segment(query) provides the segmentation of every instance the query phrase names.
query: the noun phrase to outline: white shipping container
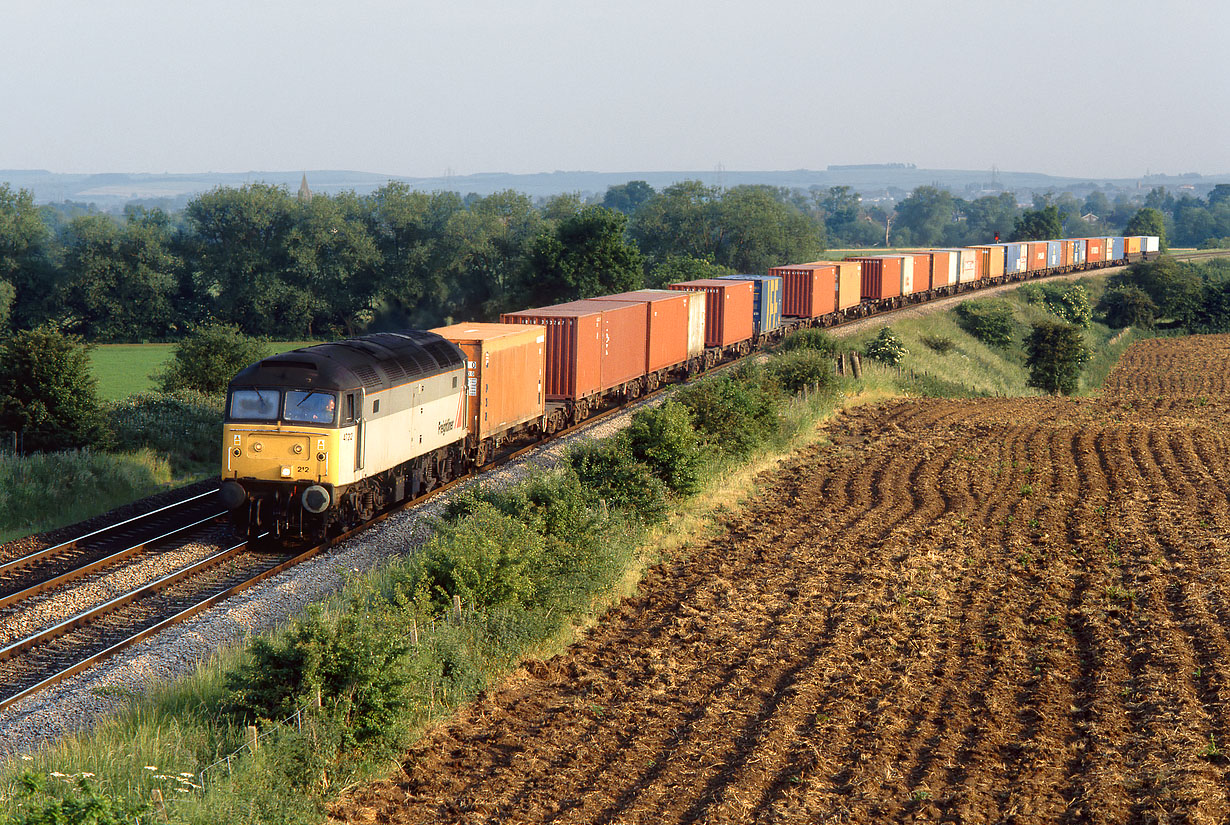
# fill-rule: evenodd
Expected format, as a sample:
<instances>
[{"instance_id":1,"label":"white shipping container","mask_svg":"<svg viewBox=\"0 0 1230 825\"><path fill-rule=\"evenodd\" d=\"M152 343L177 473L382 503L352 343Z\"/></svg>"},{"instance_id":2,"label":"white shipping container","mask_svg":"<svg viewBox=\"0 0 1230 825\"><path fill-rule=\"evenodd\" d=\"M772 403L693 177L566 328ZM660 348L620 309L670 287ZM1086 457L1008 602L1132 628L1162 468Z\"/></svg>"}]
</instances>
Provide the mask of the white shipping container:
<instances>
[{"instance_id":1,"label":"white shipping container","mask_svg":"<svg viewBox=\"0 0 1230 825\"><path fill-rule=\"evenodd\" d=\"M901 295L907 295L913 292L914 274L914 256L907 255L901 257Z\"/></svg>"},{"instance_id":2,"label":"white shipping container","mask_svg":"<svg viewBox=\"0 0 1230 825\"><path fill-rule=\"evenodd\" d=\"M1158 236L1142 236L1142 250L1146 252L1158 252L1160 249Z\"/></svg>"}]
</instances>

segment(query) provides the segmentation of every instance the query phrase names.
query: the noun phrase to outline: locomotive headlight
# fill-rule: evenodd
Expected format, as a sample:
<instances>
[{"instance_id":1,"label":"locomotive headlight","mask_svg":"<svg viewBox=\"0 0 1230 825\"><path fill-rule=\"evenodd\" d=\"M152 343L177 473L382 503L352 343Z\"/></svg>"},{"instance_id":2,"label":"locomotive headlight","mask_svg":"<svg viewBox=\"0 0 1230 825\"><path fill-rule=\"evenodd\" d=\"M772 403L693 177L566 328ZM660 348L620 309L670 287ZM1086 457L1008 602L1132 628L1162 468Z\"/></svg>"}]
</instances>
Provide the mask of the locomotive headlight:
<instances>
[{"instance_id":1,"label":"locomotive headlight","mask_svg":"<svg viewBox=\"0 0 1230 825\"><path fill-rule=\"evenodd\" d=\"M292 448L292 452L297 455L303 453L303 446L300 444L295 444Z\"/></svg>"},{"instance_id":2,"label":"locomotive headlight","mask_svg":"<svg viewBox=\"0 0 1230 825\"><path fill-rule=\"evenodd\" d=\"M262 451L263 447L262 442L254 441L251 445L252 450L258 453Z\"/></svg>"},{"instance_id":3,"label":"locomotive headlight","mask_svg":"<svg viewBox=\"0 0 1230 825\"><path fill-rule=\"evenodd\" d=\"M287 478L291 477L291 468L286 466L280 467L280 477Z\"/></svg>"},{"instance_id":4,"label":"locomotive headlight","mask_svg":"<svg viewBox=\"0 0 1230 825\"><path fill-rule=\"evenodd\" d=\"M327 453L321 452L317 454L317 460L322 462L326 460L326 454Z\"/></svg>"}]
</instances>

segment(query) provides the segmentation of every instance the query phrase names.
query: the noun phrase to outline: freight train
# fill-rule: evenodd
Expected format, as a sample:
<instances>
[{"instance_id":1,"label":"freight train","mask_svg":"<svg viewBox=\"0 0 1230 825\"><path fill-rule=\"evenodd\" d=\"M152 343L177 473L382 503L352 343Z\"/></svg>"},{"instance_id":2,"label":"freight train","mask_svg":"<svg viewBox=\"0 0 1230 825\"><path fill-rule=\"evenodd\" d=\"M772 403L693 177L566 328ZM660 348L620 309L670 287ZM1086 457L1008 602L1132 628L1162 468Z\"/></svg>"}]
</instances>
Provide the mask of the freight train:
<instances>
[{"instance_id":1,"label":"freight train","mask_svg":"<svg viewBox=\"0 0 1230 825\"><path fill-rule=\"evenodd\" d=\"M670 284L666 290L647 289L504 314L500 323L462 323L426 331L385 332L295 350L258 361L239 372L229 384L225 411L221 497L237 526L251 535L318 539L359 525L391 505L418 496L483 465L510 443L540 438L580 422L602 406L626 401L759 349L800 328L830 326L914 303L1014 281L1122 264L1158 254L1158 238L1134 236L1013 243L864 255L773 268L763 275L736 275Z\"/></svg>"}]
</instances>

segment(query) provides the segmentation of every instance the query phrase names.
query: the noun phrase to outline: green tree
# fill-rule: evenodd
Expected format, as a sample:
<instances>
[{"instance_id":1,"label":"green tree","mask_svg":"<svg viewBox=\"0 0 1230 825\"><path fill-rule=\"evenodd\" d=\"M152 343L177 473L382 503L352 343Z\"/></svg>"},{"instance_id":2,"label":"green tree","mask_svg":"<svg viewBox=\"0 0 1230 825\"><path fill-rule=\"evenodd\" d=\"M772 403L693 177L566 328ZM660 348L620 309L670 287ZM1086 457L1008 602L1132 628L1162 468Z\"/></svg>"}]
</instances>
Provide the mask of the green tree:
<instances>
[{"instance_id":1,"label":"green tree","mask_svg":"<svg viewBox=\"0 0 1230 825\"><path fill-rule=\"evenodd\" d=\"M1060 238L1063 232L1063 227L1058 206L1049 205L1039 210L1027 210L1016 220L1010 239L1014 241L1046 240Z\"/></svg>"},{"instance_id":2,"label":"green tree","mask_svg":"<svg viewBox=\"0 0 1230 825\"><path fill-rule=\"evenodd\" d=\"M640 180L629 181L628 183L609 186L603 198L602 205L610 209L616 210L628 215L635 213L640 206L655 194L655 190L646 181Z\"/></svg>"},{"instance_id":3,"label":"green tree","mask_svg":"<svg viewBox=\"0 0 1230 825\"><path fill-rule=\"evenodd\" d=\"M367 204L351 193L344 193L336 197L316 196L298 205L293 214L293 224L286 237L287 270L286 277L289 284L306 289L307 315L301 319L303 333L309 336L325 333L333 336L358 334L372 321L379 282L380 252L367 226Z\"/></svg>"},{"instance_id":4,"label":"green tree","mask_svg":"<svg viewBox=\"0 0 1230 825\"><path fill-rule=\"evenodd\" d=\"M1164 251L1168 248L1166 236L1164 215L1157 208L1146 207L1138 210L1124 229L1124 235L1134 236L1139 235L1158 236L1160 249Z\"/></svg>"},{"instance_id":5,"label":"green tree","mask_svg":"<svg viewBox=\"0 0 1230 825\"><path fill-rule=\"evenodd\" d=\"M1189 327L1195 323L1204 300L1204 284L1198 273L1190 268L1184 267L1168 255L1156 260L1137 262L1129 266L1125 272L1115 275L1108 279L1108 288L1134 286L1144 291L1157 306L1157 318L1168 319L1180 326Z\"/></svg>"},{"instance_id":6,"label":"green tree","mask_svg":"<svg viewBox=\"0 0 1230 825\"><path fill-rule=\"evenodd\" d=\"M764 186L739 186L726 191L716 205L715 214L716 245L714 260L739 272L763 273L770 267L786 262L816 259L824 249L823 225L786 200L786 193Z\"/></svg>"},{"instance_id":7,"label":"green tree","mask_svg":"<svg viewBox=\"0 0 1230 825\"><path fill-rule=\"evenodd\" d=\"M179 260L170 250L170 236L165 214L154 212L131 212L124 226L118 225L108 216L90 215L74 218L65 230L63 276L60 295L66 325L92 341L129 341L162 340L173 334L185 319L176 306Z\"/></svg>"},{"instance_id":8,"label":"green tree","mask_svg":"<svg viewBox=\"0 0 1230 825\"><path fill-rule=\"evenodd\" d=\"M15 289L8 281L0 280L0 333L8 327L12 305L15 297Z\"/></svg>"},{"instance_id":9,"label":"green tree","mask_svg":"<svg viewBox=\"0 0 1230 825\"><path fill-rule=\"evenodd\" d=\"M1077 391L1082 366L1089 360L1090 355L1079 327L1062 323L1044 321L1033 325L1032 330L1026 340L1026 365L1030 372L1027 384L1054 395L1061 394L1070 395Z\"/></svg>"},{"instance_id":10,"label":"green tree","mask_svg":"<svg viewBox=\"0 0 1230 825\"><path fill-rule=\"evenodd\" d=\"M64 333L56 327L45 325L34 329L16 332L0 345L0 429L21 432L26 451L57 451L105 444L108 436L104 414L97 395L96 381L89 373L89 347L79 337Z\"/></svg>"},{"instance_id":11,"label":"green tree","mask_svg":"<svg viewBox=\"0 0 1230 825\"><path fill-rule=\"evenodd\" d=\"M202 393L223 393L231 378L242 368L263 358L268 354L268 345L244 335L235 325L211 324L196 329L175 347L172 359L163 372L155 377L164 393L190 389Z\"/></svg>"},{"instance_id":12,"label":"green tree","mask_svg":"<svg viewBox=\"0 0 1230 825\"><path fill-rule=\"evenodd\" d=\"M288 238L294 224L296 204L284 187L253 183L239 188L217 188L189 202L185 213L190 235L185 252L197 293L209 296L214 315L223 322L234 324L249 334L265 334L289 337L305 333L313 299L308 285L291 279Z\"/></svg>"},{"instance_id":13,"label":"green tree","mask_svg":"<svg viewBox=\"0 0 1230 825\"><path fill-rule=\"evenodd\" d=\"M560 221L553 230L540 233L530 246L523 288L526 301L531 307L635 289L643 284L643 259L637 247L623 239L627 218L622 213L599 206L588 206L573 217Z\"/></svg>"},{"instance_id":14,"label":"green tree","mask_svg":"<svg viewBox=\"0 0 1230 825\"><path fill-rule=\"evenodd\" d=\"M919 186L910 195L897 204L894 230L908 230L909 243L920 246L937 246L942 242L947 228L953 221L955 210L955 199L948 191L932 186Z\"/></svg>"},{"instance_id":15,"label":"green tree","mask_svg":"<svg viewBox=\"0 0 1230 825\"><path fill-rule=\"evenodd\" d=\"M42 323L52 317L55 311L54 295L55 289L54 271L50 258L51 234L34 202L33 192L23 189L14 191L6 184L0 184L0 280L9 283L15 291L11 306L11 321L16 328L29 328Z\"/></svg>"},{"instance_id":16,"label":"green tree","mask_svg":"<svg viewBox=\"0 0 1230 825\"><path fill-rule=\"evenodd\" d=\"M696 181L685 181L667 187L644 203L631 219L628 233L654 266L672 256L682 256L703 260L717 260L717 230L715 217L721 190Z\"/></svg>"},{"instance_id":17,"label":"green tree","mask_svg":"<svg viewBox=\"0 0 1230 825\"><path fill-rule=\"evenodd\" d=\"M1107 324L1112 327L1123 328L1130 326L1145 329L1153 328L1158 310L1156 303L1143 290L1133 286L1121 286L1104 292L1097 305L1098 311L1104 315Z\"/></svg>"},{"instance_id":18,"label":"green tree","mask_svg":"<svg viewBox=\"0 0 1230 825\"><path fill-rule=\"evenodd\" d=\"M951 225L945 235L944 243L953 246L959 246L975 243L987 243L998 234L1002 238L1008 237L1020 212L1015 195L1009 192L1004 192L994 196L985 196L969 202L959 201L957 205L964 220Z\"/></svg>"}]
</instances>

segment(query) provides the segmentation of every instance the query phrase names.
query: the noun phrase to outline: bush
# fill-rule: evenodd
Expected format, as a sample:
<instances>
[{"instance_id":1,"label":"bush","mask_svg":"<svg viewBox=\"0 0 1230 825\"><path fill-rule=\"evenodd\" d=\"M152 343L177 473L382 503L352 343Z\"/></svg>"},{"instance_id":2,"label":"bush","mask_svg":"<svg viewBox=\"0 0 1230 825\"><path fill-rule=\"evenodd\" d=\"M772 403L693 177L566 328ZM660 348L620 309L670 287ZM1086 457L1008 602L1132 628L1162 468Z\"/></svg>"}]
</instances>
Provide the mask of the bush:
<instances>
[{"instance_id":1,"label":"bush","mask_svg":"<svg viewBox=\"0 0 1230 825\"><path fill-rule=\"evenodd\" d=\"M831 356L837 356L841 351L840 342L825 330L818 328L806 328L791 333L784 338L777 347L780 352L790 352L798 350L807 350L816 351Z\"/></svg>"},{"instance_id":2,"label":"bush","mask_svg":"<svg viewBox=\"0 0 1230 825\"><path fill-rule=\"evenodd\" d=\"M1104 316L1108 325L1117 328L1123 328L1131 326L1150 330L1154 327L1158 308L1152 299L1141 289L1129 285L1106 290L1098 304L1097 308Z\"/></svg>"},{"instance_id":3,"label":"bush","mask_svg":"<svg viewBox=\"0 0 1230 825\"><path fill-rule=\"evenodd\" d=\"M417 598L427 598L440 611L447 609L454 596L479 609L506 606L532 607L539 603L540 580L537 576L543 562L544 543L542 534L517 518L501 512L490 503L478 502L469 514L452 523L442 523L423 549L416 556L418 575L414 590Z\"/></svg>"},{"instance_id":4,"label":"bush","mask_svg":"<svg viewBox=\"0 0 1230 825\"><path fill-rule=\"evenodd\" d=\"M1031 370L1026 384L1052 394L1072 395L1078 386L1081 367L1089 360L1090 355L1079 327L1062 323L1044 322L1035 324L1026 342L1026 366Z\"/></svg>"},{"instance_id":5,"label":"bush","mask_svg":"<svg viewBox=\"0 0 1230 825\"><path fill-rule=\"evenodd\" d=\"M741 371L734 376L715 377L686 386L675 394L674 399L690 411L694 427L709 449L718 456L728 458L744 458L766 441L770 434L776 433L779 421L780 402L759 377L748 372Z\"/></svg>"},{"instance_id":6,"label":"bush","mask_svg":"<svg viewBox=\"0 0 1230 825\"><path fill-rule=\"evenodd\" d=\"M1019 288L1019 293L1028 303L1042 306L1048 311L1067 323L1086 328L1092 323L1092 307L1088 291L1080 284L1061 285L1049 284L1031 284Z\"/></svg>"},{"instance_id":7,"label":"bush","mask_svg":"<svg viewBox=\"0 0 1230 825\"><path fill-rule=\"evenodd\" d=\"M318 606L310 607L304 616L293 621L287 631L276 639L260 638L253 642L244 660L226 676L229 709L237 718L248 723L264 720L277 721L292 714L319 689L325 709L338 724L341 748L364 750L392 745L402 733L401 718L408 701L404 691L409 681L404 659L408 651L405 632L393 615L387 602L358 594L340 615L329 615Z\"/></svg>"},{"instance_id":8,"label":"bush","mask_svg":"<svg viewBox=\"0 0 1230 825\"><path fill-rule=\"evenodd\" d=\"M225 392L228 382L242 368L265 357L268 353L268 345L242 334L236 326L215 324L197 328L191 335L176 346L172 360L162 372L155 377L163 392L171 393L182 390L216 394Z\"/></svg>"},{"instance_id":9,"label":"bush","mask_svg":"<svg viewBox=\"0 0 1230 825\"><path fill-rule=\"evenodd\" d=\"M590 442L577 446L569 452L568 461L580 481L595 501L604 501L608 507L624 511L648 524L658 523L664 519L667 511L666 486L644 465L636 461L626 438L618 436L600 442Z\"/></svg>"},{"instance_id":10,"label":"bush","mask_svg":"<svg viewBox=\"0 0 1230 825\"><path fill-rule=\"evenodd\" d=\"M675 494L689 495L698 491L702 485L702 469L704 458L697 433L692 424L691 415L685 406L673 401L669 401L655 409L644 409L634 414L625 434L633 458L643 464Z\"/></svg>"},{"instance_id":11,"label":"bush","mask_svg":"<svg viewBox=\"0 0 1230 825\"><path fill-rule=\"evenodd\" d=\"M955 344L952 339L944 336L930 335L924 335L921 339L922 343L934 352L943 355L948 353L955 348Z\"/></svg>"},{"instance_id":12,"label":"bush","mask_svg":"<svg viewBox=\"0 0 1230 825\"><path fill-rule=\"evenodd\" d=\"M169 456L177 473L196 465L208 465L214 470L220 461L221 427L223 405L217 396L211 396L189 390L181 390L174 393L151 392L135 395L109 405L109 421L117 443L124 448L144 447L152 449Z\"/></svg>"},{"instance_id":13,"label":"bush","mask_svg":"<svg viewBox=\"0 0 1230 825\"><path fill-rule=\"evenodd\" d=\"M801 349L775 356L767 362L766 369L771 378L787 392L793 395L798 394L806 387L819 386L820 389L829 389L836 385L833 356L816 350Z\"/></svg>"},{"instance_id":14,"label":"bush","mask_svg":"<svg viewBox=\"0 0 1230 825\"><path fill-rule=\"evenodd\" d=\"M989 346L1004 348L1012 344L1012 308L1006 301L992 299L979 301L964 301L957 305L955 312L959 326L976 339Z\"/></svg>"},{"instance_id":15,"label":"bush","mask_svg":"<svg viewBox=\"0 0 1230 825\"><path fill-rule=\"evenodd\" d=\"M866 345L864 353L867 357L892 366L899 364L908 351L897 335L888 327L883 327L875 338Z\"/></svg>"},{"instance_id":16,"label":"bush","mask_svg":"<svg viewBox=\"0 0 1230 825\"><path fill-rule=\"evenodd\" d=\"M89 373L89 347L79 337L66 334L50 325L17 332L0 345L0 429L21 432L23 449L28 452L54 451L106 445L110 438L104 413L96 391L97 382Z\"/></svg>"}]
</instances>

